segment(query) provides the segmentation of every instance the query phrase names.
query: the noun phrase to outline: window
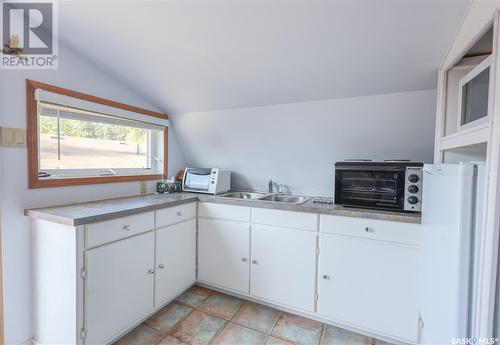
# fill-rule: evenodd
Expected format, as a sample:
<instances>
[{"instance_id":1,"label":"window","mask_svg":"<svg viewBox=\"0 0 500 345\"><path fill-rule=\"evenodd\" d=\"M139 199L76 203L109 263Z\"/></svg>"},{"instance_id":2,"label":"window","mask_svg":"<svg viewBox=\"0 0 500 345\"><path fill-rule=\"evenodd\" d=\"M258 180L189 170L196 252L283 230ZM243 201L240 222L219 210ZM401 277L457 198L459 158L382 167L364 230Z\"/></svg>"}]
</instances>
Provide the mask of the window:
<instances>
[{"instance_id":1,"label":"window","mask_svg":"<svg viewBox=\"0 0 500 345\"><path fill-rule=\"evenodd\" d=\"M54 176L85 176L127 174L163 174L163 160L159 158L163 149L163 128L145 123L117 118L90 112L39 102L38 107L39 166L39 173Z\"/></svg>"},{"instance_id":2,"label":"window","mask_svg":"<svg viewBox=\"0 0 500 345\"><path fill-rule=\"evenodd\" d=\"M28 80L28 140L30 175L30 188L82 184L157 179L166 172L167 143L167 131L168 121L166 115L155 113L145 110L51 86Z\"/></svg>"}]
</instances>

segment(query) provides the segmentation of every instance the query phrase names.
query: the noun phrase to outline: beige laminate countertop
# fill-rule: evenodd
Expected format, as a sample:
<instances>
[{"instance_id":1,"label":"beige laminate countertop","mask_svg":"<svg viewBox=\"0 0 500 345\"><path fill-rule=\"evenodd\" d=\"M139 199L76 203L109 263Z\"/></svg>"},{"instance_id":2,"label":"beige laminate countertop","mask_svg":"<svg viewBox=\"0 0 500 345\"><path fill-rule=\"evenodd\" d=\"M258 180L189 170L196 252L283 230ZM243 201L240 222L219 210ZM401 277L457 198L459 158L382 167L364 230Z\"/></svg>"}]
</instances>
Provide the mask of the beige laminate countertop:
<instances>
[{"instance_id":1,"label":"beige laminate countertop","mask_svg":"<svg viewBox=\"0 0 500 345\"><path fill-rule=\"evenodd\" d=\"M196 201L264 208L334 215L411 223L420 224L420 214L349 208L336 205L317 204L311 199L300 205L264 201L254 200L242 200L210 195L190 193L174 193L162 195L151 194L79 203L68 204L46 207L25 209L23 213L27 216L72 226L76 226L93 223L139 213Z\"/></svg>"}]
</instances>

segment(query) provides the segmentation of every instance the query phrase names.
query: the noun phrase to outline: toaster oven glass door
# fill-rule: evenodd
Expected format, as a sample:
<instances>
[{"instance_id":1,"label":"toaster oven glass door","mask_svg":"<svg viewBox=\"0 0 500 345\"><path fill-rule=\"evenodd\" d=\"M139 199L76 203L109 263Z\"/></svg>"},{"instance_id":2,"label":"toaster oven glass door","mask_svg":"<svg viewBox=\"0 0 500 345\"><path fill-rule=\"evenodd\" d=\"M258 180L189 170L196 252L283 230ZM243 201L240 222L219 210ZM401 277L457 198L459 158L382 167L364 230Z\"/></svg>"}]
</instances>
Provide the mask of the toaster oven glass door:
<instances>
[{"instance_id":1,"label":"toaster oven glass door","mask_svg":"<svg viewBox=\"0 0 500 345\"><path fill-rule=\"evenodd\" d=\"M186 174L186 179L184 182L184 190L201 191L208 192L209 188L211 169L189 169Z\"/></svg>"},{"instance_id":2,"label":"toaster oven glass door","mask_svg":"<svg viewBox=\"0 0 500 345\"><path fill-rule=\"evenodd\" d=\"M366 170L340 170L336 171L335 182L335 203L347 206L375 208L391 210L400 210L404 209L404 192L405 170L399 170L388 171Z\"/></svg>"}]
</instances>

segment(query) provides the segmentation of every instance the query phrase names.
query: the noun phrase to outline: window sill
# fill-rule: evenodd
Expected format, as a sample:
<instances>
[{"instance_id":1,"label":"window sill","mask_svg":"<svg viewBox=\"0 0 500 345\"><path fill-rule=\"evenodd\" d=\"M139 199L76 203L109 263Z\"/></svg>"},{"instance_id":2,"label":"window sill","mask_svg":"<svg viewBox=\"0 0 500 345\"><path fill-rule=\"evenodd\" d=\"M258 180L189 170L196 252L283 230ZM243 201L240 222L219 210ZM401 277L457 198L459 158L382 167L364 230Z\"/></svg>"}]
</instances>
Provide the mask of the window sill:
<instances>
[{"instance_id":1,"label":"window sill","mask_svg":"<svg viewBox=\"0 0 500 345\"><path fill-rule=\"evenodd\" d=\"M123 175L121 176L113 175L111 176L81 177L73 178L52 178L54 179L40 178L34 179L29 181L29 188L32 189L39 188L62 187L81 185L86 185L99 184L110 183L131 182L151 180L160 180L162 175Z\"/></svg>"}]
</instances>

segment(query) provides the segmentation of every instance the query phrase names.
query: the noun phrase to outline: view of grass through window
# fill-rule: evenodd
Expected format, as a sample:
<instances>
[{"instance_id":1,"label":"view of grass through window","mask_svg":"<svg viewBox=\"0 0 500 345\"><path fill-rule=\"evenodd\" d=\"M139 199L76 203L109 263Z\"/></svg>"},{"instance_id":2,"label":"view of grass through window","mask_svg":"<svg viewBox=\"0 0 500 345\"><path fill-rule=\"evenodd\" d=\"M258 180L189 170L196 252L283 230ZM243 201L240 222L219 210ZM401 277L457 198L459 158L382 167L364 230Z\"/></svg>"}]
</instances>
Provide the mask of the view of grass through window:
<instances>
[{"instance_id":1,"label":"view of grass through window","mask_svg":"<svg viewBox=\"0 0 500 345\"><path fill-rule=\"evenodd\" d=\"M136 168L143 169L148 168L148 137L150 130L115 124L103 123L60 117L58 130L57 117L40 115L39 120L40 146L40 170L49 169L105 169Z\"/></svg>"}]
</instances>

